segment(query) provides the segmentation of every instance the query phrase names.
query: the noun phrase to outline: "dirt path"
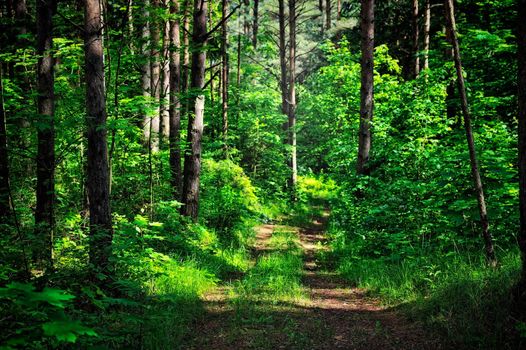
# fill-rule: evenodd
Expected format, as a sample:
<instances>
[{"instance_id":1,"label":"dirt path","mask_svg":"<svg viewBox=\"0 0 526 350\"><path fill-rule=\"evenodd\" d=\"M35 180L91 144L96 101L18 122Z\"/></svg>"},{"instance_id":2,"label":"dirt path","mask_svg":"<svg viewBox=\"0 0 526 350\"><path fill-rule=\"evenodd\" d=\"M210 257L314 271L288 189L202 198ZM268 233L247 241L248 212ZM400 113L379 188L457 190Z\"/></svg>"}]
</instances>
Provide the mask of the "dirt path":
<instances>
[{"instance_id":1,"label":"dirt path","mask_svg":"<svg viewBox=\"0 0 526 350\"><path fill-rule=\"evenodd\" d=\"M205 298L205 313L196 323L192 341L182 347L188 349L392 349L441 349L436 341L432 341L419 325L410 322L397 312L381 306L379 302L366 296L365 291L350 287L333 272L325 271L318 263L316 258L320 250L326 249L325 225L328 213L324 215L314 220L306 227L302 228L273 225L262 225L257 230L257 238L254 250L255 265L262 259L276 253L277 249L268 243L277 232L287 231L299 238L297 242L302 253L303 265L301 281L302 297L291 300L280 300L252 295L244 299L236 296L243 281L233 281L219 287Z\"/></svg>"}]
</instances>

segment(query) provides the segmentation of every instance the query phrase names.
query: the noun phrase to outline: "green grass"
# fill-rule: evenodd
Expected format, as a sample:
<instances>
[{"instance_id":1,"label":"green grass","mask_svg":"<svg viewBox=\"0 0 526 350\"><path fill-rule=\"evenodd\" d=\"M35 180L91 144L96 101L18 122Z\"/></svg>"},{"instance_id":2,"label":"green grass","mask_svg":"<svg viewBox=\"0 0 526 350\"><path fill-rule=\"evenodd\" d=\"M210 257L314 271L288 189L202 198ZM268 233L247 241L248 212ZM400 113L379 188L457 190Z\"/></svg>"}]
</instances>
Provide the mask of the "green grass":
<instances>
[{"instance_id":1,"label":"green grass","mask_svg":"<svg viewBox=\"0 0 526 350\"><path fill-rule=\"evenodd\" d=\"M448 255L440 254L433 254L410 258L397 262L379 259L355 258L342 258L339 268L340 273L348 280L359 287L368 289L373 295L380 296L384 303L400 307L412 318L423 322L458 348L480 348L484 349L499 348L507 343L506 335L510 324L509 317L511 305L511 289L517 279L520 269L520 258L517 252L510 252L500 257L500 266L496 269L488 267L482 254L478 254L467 252Z\"/></svg>"}]
</instances>

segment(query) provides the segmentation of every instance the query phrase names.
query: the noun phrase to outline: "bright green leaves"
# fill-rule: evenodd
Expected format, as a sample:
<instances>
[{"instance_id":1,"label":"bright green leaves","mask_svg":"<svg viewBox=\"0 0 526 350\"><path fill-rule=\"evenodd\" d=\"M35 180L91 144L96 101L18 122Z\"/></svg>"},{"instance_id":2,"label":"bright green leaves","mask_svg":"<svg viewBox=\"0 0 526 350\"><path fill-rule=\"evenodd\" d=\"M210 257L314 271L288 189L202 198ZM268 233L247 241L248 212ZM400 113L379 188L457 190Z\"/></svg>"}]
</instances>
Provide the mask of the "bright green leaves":
<instances>
[{"instance_id":1,"label":"bright green leaves","mask_svg":"<svg viewBox=\"0 0 526 350\"><path fill-rule=\"evenodd\" d=\"M79 335L97 336L97 333L91 329L82 325L79 321L72 321L66 320L68 321L57 321L47 322L42 325L42 327L45 336L56 337L57 341L75 343Z\"/></svg>"}]
</instances>

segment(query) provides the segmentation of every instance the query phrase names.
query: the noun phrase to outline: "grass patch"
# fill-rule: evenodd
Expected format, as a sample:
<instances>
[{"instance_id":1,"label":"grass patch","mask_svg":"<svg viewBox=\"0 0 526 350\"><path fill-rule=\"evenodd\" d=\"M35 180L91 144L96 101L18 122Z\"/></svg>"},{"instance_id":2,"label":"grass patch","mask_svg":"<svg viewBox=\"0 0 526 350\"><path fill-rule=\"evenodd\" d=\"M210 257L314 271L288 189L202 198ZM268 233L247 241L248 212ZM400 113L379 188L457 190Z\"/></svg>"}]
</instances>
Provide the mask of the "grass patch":
<instances>
[{"instance_id":1,"label":"grass patch","mask_svg":"<svg viewBox=\"0 0 526 350\"><path fill-rule=\"evenodd\" d=\"M348 280L359 287L368 289L373 294L379 296L388 305L398 305L413 318L421 321L446 338L458 348L473 348L490 349L503 347L508 341L505 336L508 332L512 285L516 282L520 269L520 258L517 252L510 252L500 258L500 266L497 270L487 267L484 257L480 254L466 252L449 255L432 255L415 257L395 262L384 259L346 258L342 259L339 268L340 273Z\"/></svg>"}]
</instances>

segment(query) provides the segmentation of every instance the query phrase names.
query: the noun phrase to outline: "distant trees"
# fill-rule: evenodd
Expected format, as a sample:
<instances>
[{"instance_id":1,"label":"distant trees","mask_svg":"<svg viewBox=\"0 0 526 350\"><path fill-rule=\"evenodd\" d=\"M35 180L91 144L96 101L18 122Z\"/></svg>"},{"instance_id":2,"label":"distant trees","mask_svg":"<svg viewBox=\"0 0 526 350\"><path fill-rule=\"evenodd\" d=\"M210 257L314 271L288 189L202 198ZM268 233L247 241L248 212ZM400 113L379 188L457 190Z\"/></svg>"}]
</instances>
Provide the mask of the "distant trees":
<instances>
[{"instance_id":1,"label":"distant trees","mask_svg":"<svg viewBox=\"0 0 526 350\"><path fill-rule=\"evenodd\" d=\"M10 194L9 181L9 161L7 147L7 135L4 102L4 94L2 65L0 63L0 221L7 224L7 219L10 215L11 209L9 192Z\"/></svg>"},{"instance_id":2,"label":"distant trees","mask_svg":"<svg viewBox=\"0 0 526 350\"><path fill-rule=\"evenodd\" d=\"M374 52L374 0L362 0L361 3L361 90L360 116L359 136L357 166L356 164L357 173L361 175L370 173L368 165L371 146L371 123L373 116L374 101L373 96Z\"/></svg>"}]
</instances>

